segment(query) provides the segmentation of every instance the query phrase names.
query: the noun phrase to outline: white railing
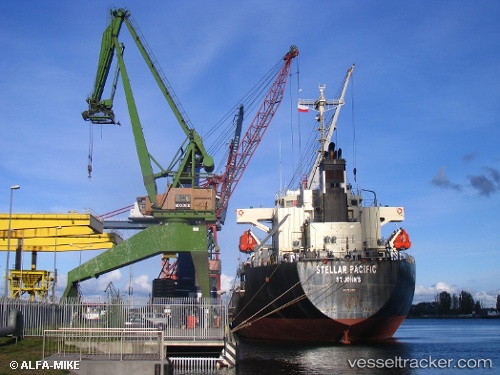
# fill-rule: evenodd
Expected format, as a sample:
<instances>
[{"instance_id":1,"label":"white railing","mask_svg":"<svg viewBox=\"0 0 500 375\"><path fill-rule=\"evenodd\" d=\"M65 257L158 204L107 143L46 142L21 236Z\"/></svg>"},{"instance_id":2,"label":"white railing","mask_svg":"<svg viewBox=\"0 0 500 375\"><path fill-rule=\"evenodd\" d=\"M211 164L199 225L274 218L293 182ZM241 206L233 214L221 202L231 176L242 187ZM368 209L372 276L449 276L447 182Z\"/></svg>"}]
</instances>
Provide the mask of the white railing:
<instances>
[{"instance_id":1,"label":"white railing","mask_svg":"<svg viewBox=\"0 0 500 375\"><path fill-rule=\"evenodd\" d=\"M177 357L173 357L169 359L171 363L174 370L183 374L190 374L188 373L196 374L214 372L217 368L217 364L221 361L217 358L207 358Z\"/></svg>"},{"instance_id":2,"label":"white railing","mask_svg":"<svg viewBox=\"0 0 500 375\"><path fill-rule=\"evenodd\" d=\"M20 310L23 316L25 336L43 336L45 330L57 330L61 328L90 329L112 329L135 328L144 330L149 329L156 329L164 332L165 337L175 340L224 340L228 321L226 301L206 298L175 298L148 300L140 300L136 298L133 302L112 298L108 300L98 299L91 300L67 299L61 299L58 303L40 302L33 302L21 299L4 298L0 298L0 326L7 326L9 314L13 310Z\"/></svg>"},{"instance_id":3,"label":"white railing","mask_svg":"<svg viewBox=\"0 0 500 375\"><path fill-rule=\"evenodd\" d=\"M69 329L45 330L43 336L43 360L49 357L56 358L77 358L80 360L88 359L113 360L161 360L165 357L164 352L165 351L163 331L148 329L122 329L82 328L73 328Z\"/></svg>"}]
</instances>

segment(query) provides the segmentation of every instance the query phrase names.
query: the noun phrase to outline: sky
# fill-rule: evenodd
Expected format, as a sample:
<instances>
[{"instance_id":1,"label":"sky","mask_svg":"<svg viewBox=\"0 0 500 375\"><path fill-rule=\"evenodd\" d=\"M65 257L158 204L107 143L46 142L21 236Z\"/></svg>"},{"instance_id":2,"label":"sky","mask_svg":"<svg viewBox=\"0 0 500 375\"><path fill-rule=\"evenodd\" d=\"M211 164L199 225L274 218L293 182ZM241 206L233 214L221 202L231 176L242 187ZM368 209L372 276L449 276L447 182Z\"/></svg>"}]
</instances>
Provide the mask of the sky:
<instances>
[{"instance_id":1,"label":"sky","mask_svg":"<svg viewBox=\"0 0 500 375\"><path fill-rule=\"evenodd\" d=\"M436 293L468 291L485 306L493 306L500 291L499 272L500 184L500 3L491 1L315 1L314 5L300 1L124 1L112 3L90 0L84 3L63 1L2 1L0 7L0 213L9 211L10 186L20 184L13 197L13 213L64 213L70 211L104 213L132 204L137 196L145 195L123 93L120 84L115 99L115 113L123 126L93 127L93 177L88 179L89 124L80 117L93 87L102 34L108 23L109 8L128 7L196 130L208 142L210 130L295 44L301 53L292 66L284 101L231 199L226 223L219 235L225 289L234 280L239 255L236 242L247 226L236 225L235 209L253 206L273 207L275 193L285 185L298 158L302 130L314 128L314 114L296 114L297 98L316 99L319 84L326 84L326 97L333 100L348 68L355 62L355 69L338 123L337 143L344 148L349 180L358 188L376 191L379 204L405 207L405 226L413 244L410 252L417 261L417 277L414 303L434 300ZM184 137L135 48L124 28L125 57L148 145L152 154L167 166ZM85 293L102 294L110 280L120 290L125 292L132 272L135 293L147 295L160 270L160 258L156 257L82 283ZM64 290L67 272L79 264L79 253L58 254L59 294ZM53 254L38 254L38 269L52 269ZM84 262L97 252L83 252ZM5 261L0 257L0 272L4 275ZM353 164L357 170L356 183L351 175Z\"/></svg>"}]
</instances>

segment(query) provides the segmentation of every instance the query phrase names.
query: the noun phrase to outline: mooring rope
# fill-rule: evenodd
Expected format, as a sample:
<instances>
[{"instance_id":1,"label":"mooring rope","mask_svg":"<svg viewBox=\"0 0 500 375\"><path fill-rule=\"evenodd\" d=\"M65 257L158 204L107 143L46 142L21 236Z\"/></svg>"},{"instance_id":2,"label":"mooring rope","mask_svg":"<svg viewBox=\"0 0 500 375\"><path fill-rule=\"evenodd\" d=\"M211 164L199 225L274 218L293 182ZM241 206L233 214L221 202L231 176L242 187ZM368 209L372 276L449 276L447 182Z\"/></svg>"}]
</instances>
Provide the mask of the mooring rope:
<instances>
[{"instance_id":1,"label":"mooring rope","mask_svg":"<svg viewBox=\"0 0 500 375\"><path fill-rule=\"evenodd\" d=\"M251 316L243 321L237 326L230 331L233 333L250 325L255 322L268 316L283 309L296 303L306 298L307 296L305 293L284 304L261 316L260 316L253 320L252 319L264 310L284 296L302 282L300 280L272 301L267 304ZM258 294L268 282L264 282L257 292L245 305L238 313L235 318L243 311ZM325 285L322 288L326 289L320 294L323 294L335 284ZM333 294L335 292L347 283L342 283L334 290L329 295ZM317 272L313 272L307 279L305 282L309 281L315 274ZM279 266L278 265L269 278L274 274Z\"/></svg>"},{"instance_id":2,"label":"mooring rope","mask_svg":"<svg viewBox=\"0 0 500 375\"><path fill-rule=\"evenodd\" d=\"M264 282L259 289L254 295L244 306L233 318L234 319L240 315L245 309L253 300L260 292L268 282L268 281L264 281ZM277 270L281 264L281 262L274 270L269 277L267 277L270 282L270 280L271 278Z\"/></svg>"}]
</instances>

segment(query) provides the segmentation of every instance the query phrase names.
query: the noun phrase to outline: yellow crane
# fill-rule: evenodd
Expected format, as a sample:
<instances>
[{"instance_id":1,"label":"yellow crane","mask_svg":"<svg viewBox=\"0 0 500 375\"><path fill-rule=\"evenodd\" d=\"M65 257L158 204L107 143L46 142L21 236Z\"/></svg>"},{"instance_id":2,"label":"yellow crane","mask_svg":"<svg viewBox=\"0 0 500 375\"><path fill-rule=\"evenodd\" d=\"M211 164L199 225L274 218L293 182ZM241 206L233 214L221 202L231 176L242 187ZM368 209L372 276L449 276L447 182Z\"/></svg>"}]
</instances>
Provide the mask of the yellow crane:
<instances>
[{"instance_id":1,"label":"yellow crane","mask_svg":"<svg viewBox=\"0 0 500 375\"><path fill-rule=\"evenodd\" d=\"M65 214L47 214L43 213L31 214L0 214L0 251L14 251L16 255L14 268L10 270L10 265L5 266L9 268L7 275L9 286L9 298L18 298L27 293L32 301L37 297L42 300L47 299L51 286L55 290L57 279L55 266L53 272L46 270L36 270L37 253L52 253L72 251L93 250L106 250L117 244L122 242L121 237L112 232L108 233L103 231L103 222L96 217L90 214L69 213ZM27 270L22 270L22 259L25 252L31 253L31 268ZM10 218L10 241L8 241L9 223Z\"/></svg>"}]
</instances>

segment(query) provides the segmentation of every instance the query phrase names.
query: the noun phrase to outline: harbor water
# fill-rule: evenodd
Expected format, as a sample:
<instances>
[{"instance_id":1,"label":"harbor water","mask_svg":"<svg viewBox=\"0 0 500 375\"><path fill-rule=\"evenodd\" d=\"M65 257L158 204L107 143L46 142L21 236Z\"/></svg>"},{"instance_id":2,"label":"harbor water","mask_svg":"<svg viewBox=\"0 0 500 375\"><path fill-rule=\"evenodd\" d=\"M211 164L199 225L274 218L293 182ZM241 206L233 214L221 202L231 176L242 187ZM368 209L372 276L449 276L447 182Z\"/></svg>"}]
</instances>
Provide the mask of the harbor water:
<instances>
[{"instance_id":1,"label":"harbor water","mask_svg":"<svg viewBox=\"0 0 500 375\"><path fill-rule=\"evenodd\" d=\"M402 325L391 340L369 344L331 346L319 345L299 345L258 342L242 342L239 348L239 364L235 372L240 375L261 374L345 374L466 374L498 374L500 367L500 319L408 319Z\"/></svg>"}]
</instances>

